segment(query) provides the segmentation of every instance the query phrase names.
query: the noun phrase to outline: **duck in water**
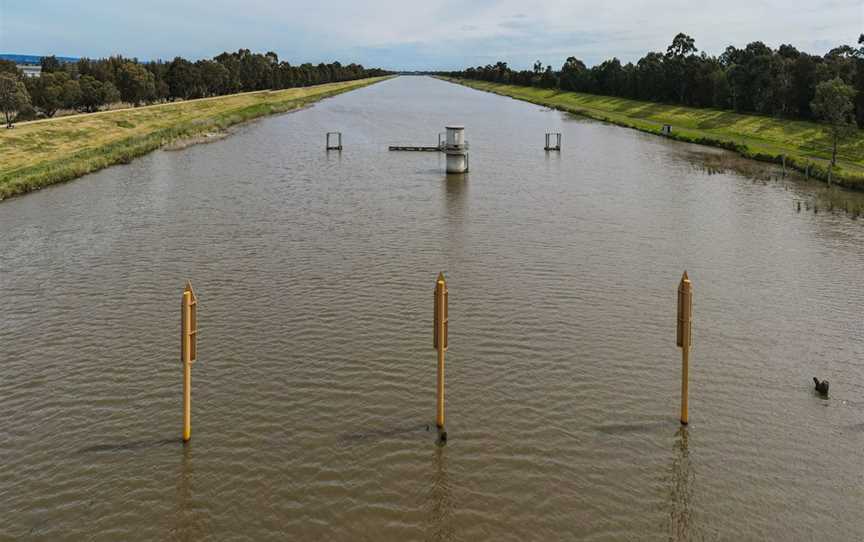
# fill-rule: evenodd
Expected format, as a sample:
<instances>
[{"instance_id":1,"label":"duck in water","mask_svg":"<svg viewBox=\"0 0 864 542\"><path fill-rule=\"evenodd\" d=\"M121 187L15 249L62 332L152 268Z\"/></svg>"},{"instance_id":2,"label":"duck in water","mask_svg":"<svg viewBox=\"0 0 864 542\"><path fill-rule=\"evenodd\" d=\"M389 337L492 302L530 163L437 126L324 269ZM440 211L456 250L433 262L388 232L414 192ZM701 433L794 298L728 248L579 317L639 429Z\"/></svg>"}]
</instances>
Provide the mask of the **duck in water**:
<instances>
[{"instance_id":1,"label":"duck in water","mask_svg":"<svg viewBox=\"0 0 864 542\"><path fill-rule=\"evenodd\" d=\"M815 389L818 393L824 397L827 397L829 390L829 382L826 380L821 381L815 377L813 378L815 385Z\"/></svg>"}]
</instances>

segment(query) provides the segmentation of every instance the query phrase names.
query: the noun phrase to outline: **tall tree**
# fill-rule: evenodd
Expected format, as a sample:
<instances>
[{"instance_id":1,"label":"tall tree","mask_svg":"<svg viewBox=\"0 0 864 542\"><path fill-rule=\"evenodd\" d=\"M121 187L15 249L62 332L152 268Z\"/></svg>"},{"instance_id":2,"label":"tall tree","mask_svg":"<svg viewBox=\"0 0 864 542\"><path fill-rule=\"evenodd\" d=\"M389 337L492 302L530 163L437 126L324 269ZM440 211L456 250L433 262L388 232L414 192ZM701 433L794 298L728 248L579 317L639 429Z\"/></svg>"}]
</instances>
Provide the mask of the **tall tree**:
<instances>
[{"instance_id":1,"label":"tall tree","mask_svg":"<svg viewBox=\"0 0 864 542\"><path fill-rule=\"evenodd\" d=\"M81 97L81 92L79 82L80 81L66 77L62 85L62 90L61 99L63 108L68 109L73 109L77 107Z\"/></svg>"},{"instance_id":2,"label":"tall tree","mask_svg":"<svg viewBox=\"0 0 864 542\"><path fill-rule=\"evenodd\" d=\"M201 82L205 90L205 94L209 96L224 94L230 92L230 74L227 68L218 62L207 60L203 60L196 63Z\"/></svg>"},{"instance_id":3,"label":"tall tree","mask_svg":"<svg viewBox=\"0 0 864 542\"><path fill-rule=\"evenodd\" d=\"M63 107L63 84L68 77L68 74L61 72L55 73L47 72L41 74L40 77L29 77L24 80L25 86L30 96L32 106L43 115L47 117L52 117L59 109Z\"/></svg>"},{"instance_id":4,"label":"tall tree","mask_svg":"<svg viewBox=\"0 0 864 542\"><path fill-rule=\"evenodd\" d=\"M534 63L533 67L534 73L539 76L542 72L543 70L543 66L542 61L538 60Z\"/></svg>"},{"instance_id":5,"label":"tall tree","mask_svg":"<svg viewBox=\"0 0 864 542\"><path fill-rule=\"evenodd\" d=\"M636 66L636 97L646 100L655 101L663 101L665 97L664 92L666 85L665 79L664 56L658 52L650 52L646 56L639 60Z\"/></svg>"},{"instance_id":6,"label":"tall tree","mask_svg":"<svg viewBox=\"0 0 864 542\"><path fill-rule=\"evenodd\" d=\"M172 99L177 98L188 99L192 97L199 97L203 95L201 77L196 65L180 57L176 57L169 65L167 70L166 79L169 89L169 95Z\"/></svg>"},{"instance_id":7,"label":"tall tree","mask_svg":"<svg viewBox=\"0 0 864 542\"><path fill-rule=\"evenodd\" d=\"M807 53L803 53L795 59L792 69L793 91L792 90L795 113L799 118L809 119L812 118L812 112L810 108L810 104L815 94L815 90L817 82L817 59Z\"/></svg>"},{"instance_id":8,"label":"tall tree","mask_svg":"<svg viewBox=\"0 0 864 542\"><path fill-rule=\"evenodd\" d=\"M672 42L667 49L667 55L674 57L683 57L698 51L695 45L695 40L691 37L683 33L679 33L674 37Z\"/></svg>"},{"instance_id":9,"label":"tall tree","mask_svg":"<svg viewBox=\"0 0 864 542\"><path fill-rule=\"evenodd\" d=\"M859 47L855 53L856 61L856 69L854 83L854 87L856 91L855 103L857 124L860 128L864 128L864 34L860 34L858 41Z\"/></svg>"},{"instance_id":10,"label":"tall tree","mask_svg":"<svg viewBox=\"0 0 864 542\"><path fill-rule=\"evenodd\" d=\"M30 105L30 97L23 82L13 75L6 73L0 73L0 107L5 117L7 128L12 128L14 122L19 112L26 107Z\"/></svg>"},{"instance_id":11,"label":"tall tree","mask_svg":"<svg viewBox=\"0 0 864 542\"><path fill-rule=\"evenodd\" d=\"M136 106L142 103L152 101L156 95L155 78L152 73L138 63L126 61L121 63L117 70L116 85L121 95L122 100Z\"/></svg>"},{"instance_id":12,"label":"tall tree","mask_svg":"<svg viewBox=\"0 0 864 542\"><path fill-rule=\"evenodd\" d=\"M560 87L564 90L578 91L582 89L583 80L587 69L584 63L575 57L572 56L567 58L561 69L560 80ZM507 67L506 63L499 63L506 69Z\"/></svg>"},{"instance_id":13,"label":"tall tree","mask_svg":"<svg viewBox=\"0 0 864 542\"><path fill-rule=\"evenodd\" d=\"M49 56L44 56L40 58L41 73L50 73L60 71L62 68L60 61L53 55Z\"/></svg>"},{"instance_id":14,"label":"tall tree","mask_svg":"<svg viewBox=\"0 0 864 542\"><path fill-rule=\"evenodd\" d=\"M831 80L823 82L817 85L814 99L810 106L817 117L829 124L829 129L832 140L832 156L831 163L832 169L836 164L838 144L841 140L853 133L855 129L854 118L854 107L853 102L855 95L855 90L838 77Z\"/></svg>"},{"instance_id":15,"label":"tall tree","mask_svg":"<svg viewBox=\"0 0 864 542\"><path fill-rule=\"evenodd\" d=\"M79 79L80 95L76 108L83 112L94 112L99 110L102 106L114 103L119 102L121 98L119 91L110 81L102 82L89 75L85 75Z\"/></svg>"},{"instance_id":16,"label":"tall tree","mask_svg":"<svg viewBox=\"0 0 864 542\"><path fill-rule=\"evenodd\" d=\"M698 51L695 45L695 40L686 34L680 33L674 37L672 42L668 48L664 64L668 72L667 83L671 84L670 89L674 97L677 102L683 104L687 102L688 82L688 65L693 63L688 61L688 57L694 56L694 53Z\"/></svg>"}]
</instances>

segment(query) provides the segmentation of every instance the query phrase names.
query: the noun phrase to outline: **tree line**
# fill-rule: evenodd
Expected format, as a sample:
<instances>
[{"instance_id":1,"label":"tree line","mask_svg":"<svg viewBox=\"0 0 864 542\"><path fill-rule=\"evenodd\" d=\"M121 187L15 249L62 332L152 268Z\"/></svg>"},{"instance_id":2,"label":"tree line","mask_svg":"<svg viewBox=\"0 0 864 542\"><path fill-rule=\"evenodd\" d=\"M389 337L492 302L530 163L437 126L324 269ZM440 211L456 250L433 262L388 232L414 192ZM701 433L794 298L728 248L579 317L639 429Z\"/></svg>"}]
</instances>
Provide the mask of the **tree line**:
<instances>
[{"instance_id":1,"label":"tree line","mask_svg":"<svg viewBox=\"0 0 864 542\"><path fill-rule=\"evenodd\" d=\"M377 68L369 69L354 63L343 65L339 62L295 65L280 60L275 52L254 53L245 48L232 53L225 52L211 59L191 61L178 56L169 62L162 61L144 62L120 56L98 59L83 58L73 63L60 62L55 56L41 57L41 76L25 77L12 61L0 60L0 107L5 115L8 127L15 120L54 116L58 110L76 110L80 112L93 112L117 102L124 102L135 106L223 95L241 92L292 88L385 75L385 71Z\"/></svg>"},{"instance_id":2,"label":"tree line","mask_svg":"<svg viewBox=\"0 0 864 542\"><path fill-rule=\"evenodd\" d=\"M858 48L846 45L832 49L823 56L811 55L787 44L774 49L758 41L741 48L730 46L719 56L709 56L703 51L700 55L693 38L680 32L664 52L649 52L635 63L623 64L615 57L590 68L574 56L568 58L558 71L537 61L531 70L514 71L504 62L446 73L451 76L478 80L581 92L695 107L707 107L797 119L819 118L812 106L819 84L837 79L854 91L854 120L859 127L864 127L864 34L858 39Z\"/></svg>"}]
</instances>

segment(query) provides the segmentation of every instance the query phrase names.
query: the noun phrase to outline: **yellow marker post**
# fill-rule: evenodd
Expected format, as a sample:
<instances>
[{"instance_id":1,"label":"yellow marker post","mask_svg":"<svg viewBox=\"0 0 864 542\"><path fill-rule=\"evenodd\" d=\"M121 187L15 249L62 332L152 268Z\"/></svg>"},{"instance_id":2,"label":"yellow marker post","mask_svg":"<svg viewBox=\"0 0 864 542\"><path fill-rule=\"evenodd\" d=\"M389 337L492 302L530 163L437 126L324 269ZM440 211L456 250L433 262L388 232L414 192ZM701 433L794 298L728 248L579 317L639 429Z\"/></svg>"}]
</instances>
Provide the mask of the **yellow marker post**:
<instances>
[{"instance_id":1,"label":"yellow marker post","mask_svg":"<svg viewBox=\"0 0 864 542\"><path fill-rule=\"evenodd\" d=\"M434 293L434 317L433 344L438 353L437 390L437 412L436 423L439 428L443 428L445 420L444 411L444 370L445 352L447 348L448 324L448 291L443 273L439 273Z\"/></svg>"},{"instance_id":2,"label":"yellow marker post","mask_svg":"<svg viewBox=\"0 0 864 542\"><path fill-rule=\"evenodd\" d=\"M191 440L191 366L197 357L197 299L192 288L191 282L187 282L182 298L181 307L181 360L184 372L183 383L183 410L184 414L183 435L183 442Z\"/></svg>"},{"instance_id":3,"label":"yellow marker post","mask_svg":"<svg viewBox=\"0 0 864 542\"><path fill-rule=\"evenodd\" d=\"M693 291L691 282L685 270L678 288L677 346L682 348L682 360L681 413L680 420L683 425L687 425L689 420L688 415L689 351L692 341L692 303Z\"/></svg>"}]
</instances>

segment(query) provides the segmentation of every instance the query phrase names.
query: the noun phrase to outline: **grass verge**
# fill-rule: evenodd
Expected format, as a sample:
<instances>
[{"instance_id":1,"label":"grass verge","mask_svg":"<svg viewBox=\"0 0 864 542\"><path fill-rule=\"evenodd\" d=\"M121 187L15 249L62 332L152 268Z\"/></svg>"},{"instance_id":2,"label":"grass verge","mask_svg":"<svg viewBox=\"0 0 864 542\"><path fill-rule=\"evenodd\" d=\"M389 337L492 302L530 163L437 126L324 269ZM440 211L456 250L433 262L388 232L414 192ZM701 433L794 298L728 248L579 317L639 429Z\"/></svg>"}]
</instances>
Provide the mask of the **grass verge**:
<instances>
[{"instance_id":1,"label":"grass verge","mask_svg":"<svg viewBox=\"0 0 864 542\"><path fill-rule=\"evenodd\" d=\"M177 140L224 130L230 126L264 116L294 110L324 98L366 86L386 79L382 77L299 88L245 93L190 101L72 116L19 124L12 130L0 129L0 200L68 180L117 164L124 163Z\"/></svg>"},{"instance_id":2,"label":"grass verge","mask_svg":"<svg viewBox=\"0 0 864 542\"><path fill-rule=\"evenodd\" d=\"M781 164L785 155L786 166L818 179L828 181L831 144L825 126L814 122L790 120L754 115L745 115L722 110L693 108L549 89L544 89L462 79L442 78L447 81L630 128L659 135L664 124L672 125L671 139L733 150L746 158ZM832 180L835 184L864 191L864 130L858 130L854 136L843 143L838 152L838 162L832 173Z\"/></svg>"}]
</instances>

